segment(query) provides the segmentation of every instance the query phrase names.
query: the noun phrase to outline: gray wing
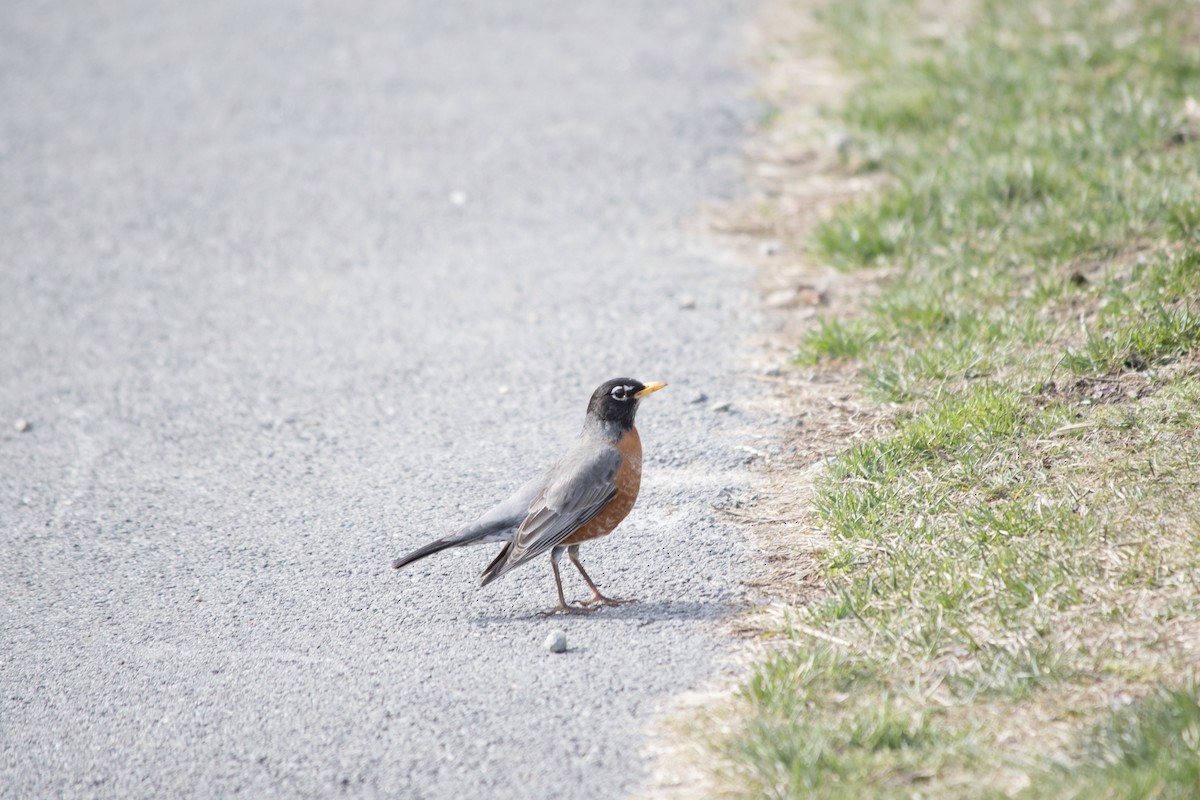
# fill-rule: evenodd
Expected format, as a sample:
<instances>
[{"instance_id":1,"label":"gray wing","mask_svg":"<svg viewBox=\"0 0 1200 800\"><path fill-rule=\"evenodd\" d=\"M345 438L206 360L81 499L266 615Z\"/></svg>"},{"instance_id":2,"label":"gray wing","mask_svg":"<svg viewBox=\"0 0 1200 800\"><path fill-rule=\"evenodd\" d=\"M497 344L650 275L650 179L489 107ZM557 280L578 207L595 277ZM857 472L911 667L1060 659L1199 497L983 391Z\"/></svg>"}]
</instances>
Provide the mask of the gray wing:
<instances>
[{"instance_id":1,"label":"gray wing","mask_svg":"<svg viewBox=\"0 0 1200 800\"><path fill-rule=\"evenodd\" d=\"M615 498L617 491L615 480L622 458L619 452L611 447L586 455L576 452L559 464L550 481L531 503L514 539L483 573L482 586L556 546L577 529L593 519Z\"/></svg>"},{"instance_id":2,"label":"gray wing","mask_svg":"<svg viewBox=\"0 0 1200 800\"><path fill-rule=\"evenodd\" d=\"M523 485L509 497L451 536L456 542L487 542L498 541L497 534L503 535L508 528L516 529L524 519L530 505L543 490L545 486L547 475L543 474ZM505 538L510 540L513 534L509 533Z\"/></svg>"}]
</instances>

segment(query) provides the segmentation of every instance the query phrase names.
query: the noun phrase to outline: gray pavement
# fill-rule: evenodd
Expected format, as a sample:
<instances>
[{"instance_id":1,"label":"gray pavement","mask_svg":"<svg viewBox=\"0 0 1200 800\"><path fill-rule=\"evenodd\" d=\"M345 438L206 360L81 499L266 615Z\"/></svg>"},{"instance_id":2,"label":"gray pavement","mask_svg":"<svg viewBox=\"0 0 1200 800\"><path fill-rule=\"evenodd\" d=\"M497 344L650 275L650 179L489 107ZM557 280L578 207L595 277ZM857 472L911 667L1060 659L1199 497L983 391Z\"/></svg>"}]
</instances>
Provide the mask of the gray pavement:
<instances>
[{"instance_id":1,"label":"gray pavement","mask_svg":"<svg viewBox=\"0 0 1200 800\"><path fill-rule=\"evenodd\" d=\"M10 2L0 14L0 789L3 797L173 797L177 796L620 797L643 783L645 727L664 699L717 670L727 646L712 625L740 599L740 538L711 509L743 481L746 382L739 361L755 324L749 272L720 260L689 229L701 204L736 191L738 143L754 110L735 64L748 6L735 0L576 2L218 2ZM481 590L476 582L494 547L448 551L396 574L390 559L465 522L545 465L576 435L590 390L604 379L624 374L671 383L641 406L646 475L638 508L612 537L583 549L584 562L606 592L642 601L584 618L545 620L534 614L554 602L549 564L532 564ZM540 646L551 629L565 629L571 650L554 656ZM586 594L572 575L568 594Z\"/></svg>"}]
</instances>

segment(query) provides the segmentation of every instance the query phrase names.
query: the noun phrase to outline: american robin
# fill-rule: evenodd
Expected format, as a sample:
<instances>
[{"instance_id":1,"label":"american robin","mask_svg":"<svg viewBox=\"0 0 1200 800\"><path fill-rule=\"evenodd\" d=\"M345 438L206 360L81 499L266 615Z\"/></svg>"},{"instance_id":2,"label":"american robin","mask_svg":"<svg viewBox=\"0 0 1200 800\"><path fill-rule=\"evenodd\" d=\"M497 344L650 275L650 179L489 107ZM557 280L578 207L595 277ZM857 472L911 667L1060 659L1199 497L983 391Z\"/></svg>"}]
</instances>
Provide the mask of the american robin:
<instances>
[{"instance_id":1,"label":"american robin","mask_svg":"<svg viewBox=\"0 0 1200 800\"><path fill-rule=\"evenodd\" d=\"M505 542L503 548L482 574L482 587L549 550L558 595L558 607L544 613L586 613L603 606L632 602L605 597L584 569L578 557L579 543L605 536L615 529L631 510L639 492L642 462L641 440L634 425L639 400L667 385L661 382L642 383L628 378L617 378L601 384L591 396L582 430L574 446L546 472L523 486L510 497L453 534L426 545L392 562L396 569L447 548L480 543ZM593 597L577 606L565 602L558 564L564 550L593 593Z\"/></svg>"}]
</instances>

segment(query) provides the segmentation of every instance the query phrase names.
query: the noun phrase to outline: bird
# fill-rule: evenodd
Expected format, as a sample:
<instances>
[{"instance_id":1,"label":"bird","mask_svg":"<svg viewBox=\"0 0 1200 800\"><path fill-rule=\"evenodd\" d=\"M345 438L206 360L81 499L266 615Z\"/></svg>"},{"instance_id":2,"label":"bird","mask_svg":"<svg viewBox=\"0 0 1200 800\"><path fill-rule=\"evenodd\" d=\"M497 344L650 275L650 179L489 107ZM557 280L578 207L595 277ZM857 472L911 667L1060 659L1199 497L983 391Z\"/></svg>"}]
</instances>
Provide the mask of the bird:
<instances>
[{"instance_id":1,"label":"bird","mask_svg":"<svg viewBox=\"0 0 1200 800\"><path fill-rule=\"evenodd\" d=\"M591 613L603 606L621 605L634 600L605 597L579 561L579 544L608 535L623 521L633 507L639 492L642 467L642 447L634 419L641 400L667 386L663 381L645 383L629 378L615 378L604 382L592 393L578 440L548 470L529 481L504 500L456 532L421 547L393 561L395 570L448 548L485 543L505 543L499 553L483 571L480 586L484 586L549 551L559 603L543 615ZM566 603L558 563L564 551L594 595L576 605Z\"/></svg>"}]
</instances>

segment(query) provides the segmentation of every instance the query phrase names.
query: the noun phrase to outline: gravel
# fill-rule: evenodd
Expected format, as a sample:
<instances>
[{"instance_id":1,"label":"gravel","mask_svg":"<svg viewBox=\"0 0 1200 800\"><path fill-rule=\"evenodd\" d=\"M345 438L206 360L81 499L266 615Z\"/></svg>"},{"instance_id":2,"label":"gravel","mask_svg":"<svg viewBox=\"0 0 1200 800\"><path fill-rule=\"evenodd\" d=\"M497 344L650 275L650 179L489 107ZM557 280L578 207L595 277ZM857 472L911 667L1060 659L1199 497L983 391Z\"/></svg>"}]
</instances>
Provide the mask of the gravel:
<instances>
[{"instance_id":1,"label":"gravel","mask_svg":"<svg viewBox=\"0 0 1200 800\"><path fill-rule=\"evenodd\" d=\"M688 403L699 391L734 399L758 389L742 366L758 322L751 271L725 262L694 232L697 210L736 191L741 136L758 113L734 67L747 5L732 0L529 3L232 2L12 4L0 29L0 265L0 410L34 421L30 433L0 432L0 783L7 797L345 796L451 798L617 797L637 790L646 773L644 731L667 698L719 670L729 649L713 624L743 601L741 537L710 506L718 492L744 484L739 432L749 421ZM645 480L638 506L614 536L584 546L581 559L604 591L641 602L551 622L536 615L556 601L549 563L532 564L481 590L477 579L495 547L444 552L396 573L389 560L470 520L553 459L575 436L593 387L618 374L671 383L641 406ZM570 658L550 658L536 645L555 627L571 637ZM563 572L569 601L588 595L569 565Z\"/></svg>"}]
</instances>

